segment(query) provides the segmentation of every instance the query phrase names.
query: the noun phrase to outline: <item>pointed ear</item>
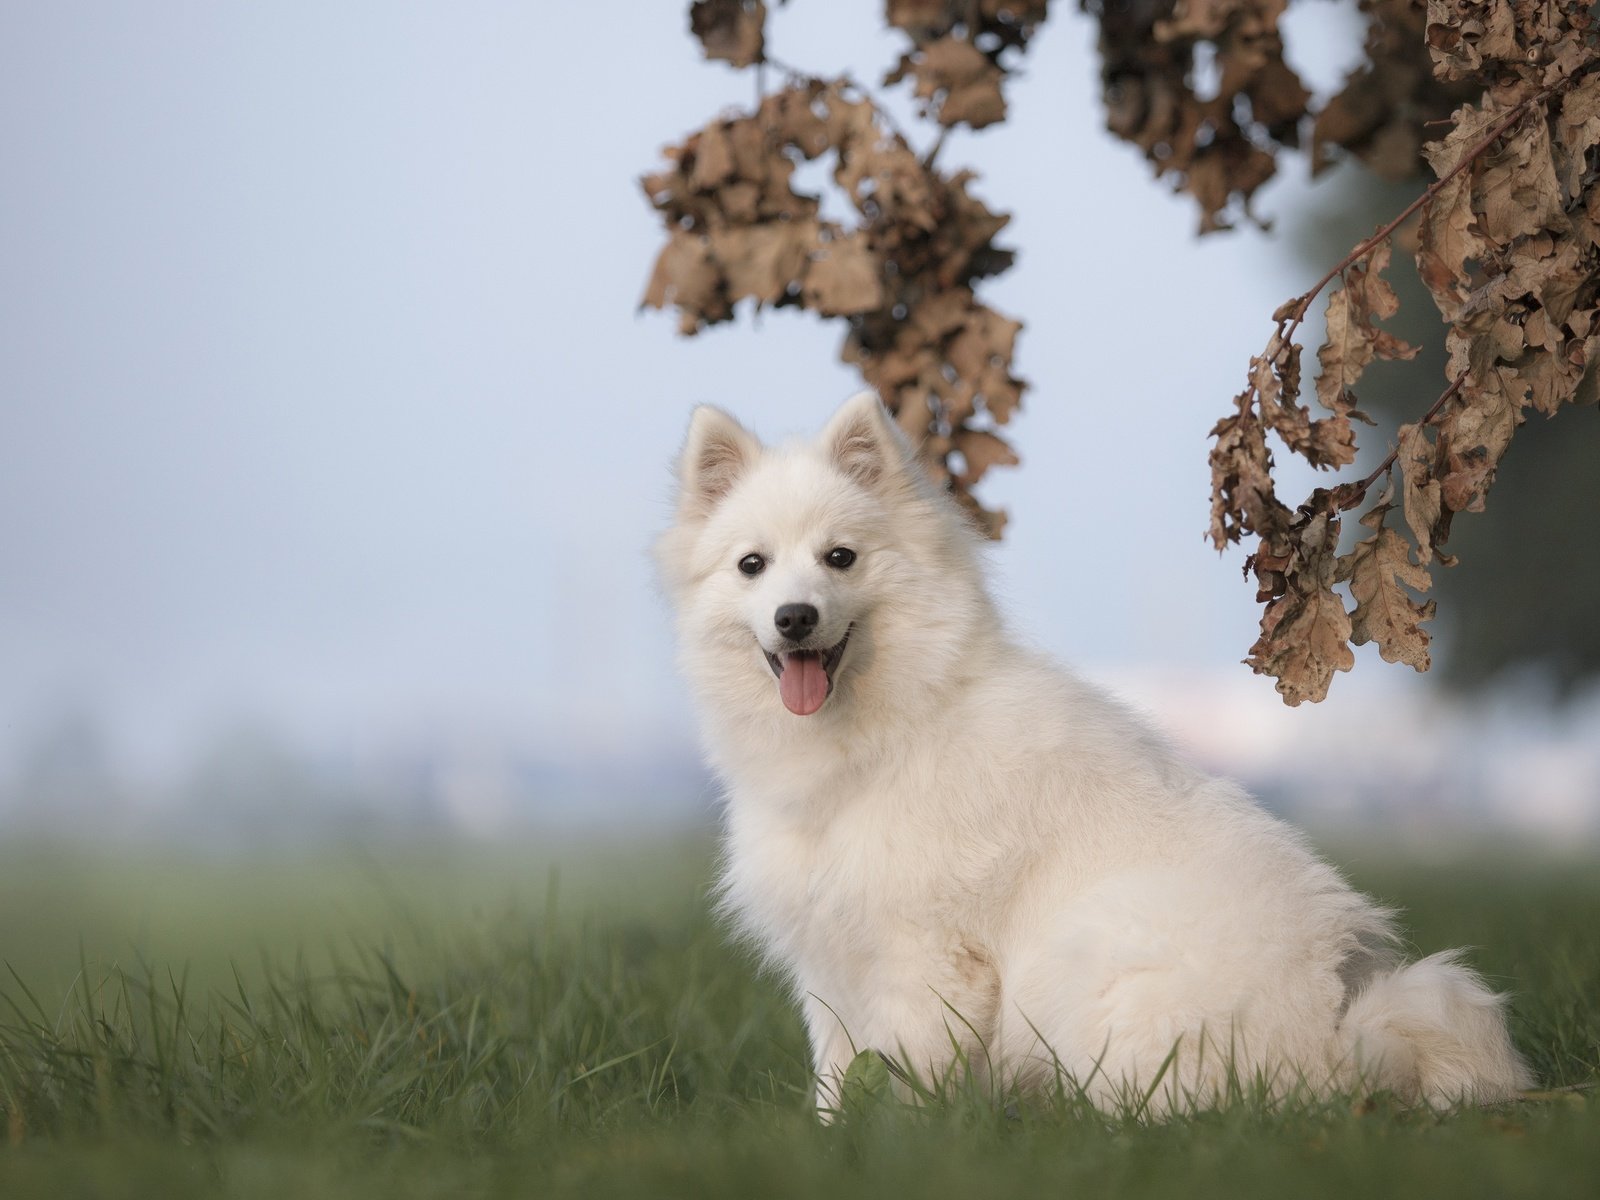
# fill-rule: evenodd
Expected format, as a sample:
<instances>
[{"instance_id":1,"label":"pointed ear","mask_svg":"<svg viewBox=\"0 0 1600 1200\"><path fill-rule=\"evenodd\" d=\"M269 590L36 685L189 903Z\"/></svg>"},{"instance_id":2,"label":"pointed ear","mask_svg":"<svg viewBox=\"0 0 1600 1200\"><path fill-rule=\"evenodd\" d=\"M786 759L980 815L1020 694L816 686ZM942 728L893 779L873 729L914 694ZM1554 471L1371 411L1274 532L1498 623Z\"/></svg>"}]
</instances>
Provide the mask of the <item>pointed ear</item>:
<instances>
[{"instance_id":1,"label":"pointed ear","mask_svg":"<svg viewBox=\"0 0 1600 1200\"><path fill-rule=\"evenodd\" d=\"M761 443L729 414L713 406L701 405L694 410L687 439L679 461L680 512L687 516L705 516L720 502L755 461L761 450Z\"/></svg>"},{"instance_id":2,"label":"pointed ear","mask_svg":"<svg viewBox=\"0 0 1600 1200\"><path fill-rule=\"evenodd\" d=\"M900 475L907 463L908 452L901 433L875 393L862 392L847 400L829 421L822 434L821 440L827 454L841 471L864 487L875 488Z\"/></svg>"}]
</instances>

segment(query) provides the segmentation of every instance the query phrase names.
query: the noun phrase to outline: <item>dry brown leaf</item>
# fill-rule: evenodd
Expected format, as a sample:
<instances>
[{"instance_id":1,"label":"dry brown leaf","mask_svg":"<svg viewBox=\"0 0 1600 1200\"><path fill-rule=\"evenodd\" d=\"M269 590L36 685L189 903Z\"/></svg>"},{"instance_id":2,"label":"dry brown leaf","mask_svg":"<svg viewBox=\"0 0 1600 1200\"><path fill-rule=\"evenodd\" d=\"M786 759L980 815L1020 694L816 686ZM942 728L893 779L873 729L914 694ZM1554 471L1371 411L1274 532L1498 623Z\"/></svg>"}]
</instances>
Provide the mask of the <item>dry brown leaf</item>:
<instances>
[{"instance_id":1,"label":"dry brown leaf","mask_svg":"<svg viewBox=\"0 0 1600 1200\"><path fill-rule=\"evenodd\" d=\"M1014 450L1002 439L992 431L980 429L965 428L957 431L951 436L955 448L962 456L966 467L958 476L963 486L969 488L977 483L992 465L1017 465L1020 461Z\"/></svg>"},{"instance_id":2,"label":"dry brown leaf","mask_svg":"<svg viewBox=\"0 0 1600 1200\"><path fill-rule=\"evenodd\" d=\"M1337 542L1339 521L1323 512L1307 518L1295 530L1297 542L1285 574L1287 591L1268 603L1261 619L1261 632L1246 661L1257 673L1277 677L1276 689L1289 705L1324 699L1334 674L1351 668L1355 660L1348 644L1352 631L1351 620L1340 597L1332 589L1338 567L1332 551Z\"/></svg>"},{"instance_id":3,"label":"dry brown leaf","mask_svg":"<svg viewBox=\"0 0 1600 1200\"><path fill-rule=\"evenodd\" d=\"M1381 274L1390 262L1390 243L1386 240L1370 251L1365 267L1358 262L1346 270L1344 285L1331 294L1327 307L1326 340L1318 353L1321 372L1316 383L1319 400L1325 408L1337 414L1348 414L1355 402L1352 389L1372 360L1407 360L1416 356L1420 349L1375 326L1374 320L1390 318L1398 311L1398 298ZM1353 461L1353 454L1343 461Z\"/></svg>"},{"instance_id":4,"label":"dry brown leaf","mask_svg":"<svg viewBox=\"0 0 1600 1200\"><path fill-rule=\"evenodd\" d=\"M1588 339L1581 351L1584 358L1584 373L1573 395L1572 402L1575 406L1584 406L1600 403L1600 334Z\"/></svg>"},{"instance_id":5,"label":"dry brown leaf","mask_svg":"<svg viewBox=\"0 0 1600 1200\"><path fill-rule=\"evenodd\" d=\"M1440 444L1444 452L1445 472L1439 480L1443 507L1453 512L1483 511L1485 498L1494 479L1498 461L1490 459L1487 449L1482 444L1459 452L1451 446L1448 433L1441 430Z\"/></svg>"},{"instance_id":6,"label":"dry brown leaf","mask_svg":"<svg viewBox=\"0 0 1600 1200\"><path fill-rule=\"evenodd\" d=\"M769 95L763 99L754 122L761 129L770 130L779 143L792 146L807 160L814 159L827 151L832 144L827 123L818 110L826 111L828 90L822 82L813 80Z\"/></svg>"},{"instance_id":7,"label":"dry brown leaf","mask_svg":"<svg viewBox=\"0 0 1600 1200\"><path fill-rule=\"evenodd\" d=\"M1500 103L1486 96L1481 104L1463 104L1452 112L1449 119L1450 129L1444 137L1424 145L1423 155L1437 177L1442 178L1457 167L1498 122L1506 117L1509 106Z\"/></svg>"},{"instance_id":8,"label":"dry brown leaf","mask_svg":"<svg viewBox=\"0 0 1600 1200\"><path fill-rule=\"evenodd\" d=\"M1419 230L1418 266L1421 277L1432 293L1446 320L1454 320L1470 293L1469 262L1480 258L1487 245L1476 232L1475 215L1471 206L1471 180L1463 175L1450 180L1423 206Z\"/></svg>"},{"instance_id":9,"label":"dry brown leaf","mask_svg":"<svg viewBox=\"0 0 1600 1200\"><path fill-rule=\"evenodd\" d=\"M1442 78L1456 80L1476 77L1486 65L1515 58L1519 53L1514 20L1509 0L1427 0L1427 43Z\"/></svg>"},{"instance_id":10,"label":"dry brown leaf","mask_svg":"<svg viewBox=\"0 0 1600 1200\"><path fill-rule=\"evenodd\" d=\"M951 27L956 17L948 0L885 0L885 18L888 25L902 29L919 41L939 36Z\"/></svg>"},{"instance_id":11,"label":"dry brown leaf","mask_svg":"<svg viewBox=\"0 0 1600 1200\"><path fill-rule=\"evenodd\" d=\"M714 229L709 236L711 254L724 275L726 291L733 301L752 297L760 304L772 304L782 298L799 279L817 242L819 229L814 221L798 222L771 222Z\"/></svg>"},{"instance_id":12,"label":"dry brown leaf","mask_svg":"<svg viewBox=\"0 0 1600 1200\"><path fill-rule=\"evenodd\" d=\"M923 113L947 127L963 123L977 130L1002 120L1006 114L1006 106L1000 87L1004 72L987 56L964 37L947 36L924 44L902 58L896 68L885 77L885 84L895 84L909 74L916 79L914 93L922 102Z\"/></svg>"},{"instance_id":13,"label":"dry brown leaf","mask_svg":"<svg viewBox=\"0 0 1600 1200\"><path fill-rule=\"evenodd\" d=\"M1339 561L1339 576L1348 580L1356 606L1351 614L1351 641L1357 645L1376 641L1383 661L1405 663L1421 673L1430 667L1429 634L1419 626L1433 617L1435 602L1417 603L1405 589L1426 591L1432 586L1429 572L1411 559L1411 546L1396 532L1382 525L1386 504L1363 517L1362 523L1376 529L1375 535L1360 542Z\"/></svg>"},{"instance_id":14,"label":"dry brown leaf","mask_svg":"<svg viewBox=\"0 0 1600 1200\"><path fill-rule=\"evenodd\" d=\"M825 316L856 315L881 308L886 297L880 275L882 260L872 252L863 234L856 232L816 245L812 252L803 287L805 305Z\"/></svg>"},{"instance_id":15,"label":"dry brown leaf","mask_svg":"<svg viewBox=\"0 0 1600 1200\"><path fill-rule=\"evenodd\" d=\"M960 24L974 40L992 41L999 49L1023 46L1048 13L1049 0L887 0L884 6L886 23L902 30L920 44L940 38Z\"/></svg>"},{"instance_id":16,"label":"dry brown leaf","mask_svg":"<svg viewBox=\"0 0 1600 1200\"><path fill-rule=\"evenodd\" d=\"M1539 412L1551 416L1574 395L1582 374L1581 368L1576 368L1563 357L1547 350L1535 350L1526 355L1519 361L1508 366L1517 373L1528 392L1528 403Z\"/></svg>"},{"instance_id":17,"label":"dry brown leaf","mask_svg":"<svg viewBox=\"0 0 1600 1200\"><path fill-rule=\"evenodd\" d=\"M1437 528L1441 521L1442 505L1439 483L1432 476L1436 448L1428 441L1422 426L1408 423L1398 430L1398 444L1396 460L1402 471L1402 497L1405 520L1417 543L1419 561L1425 566L1433 559Z\"/></svg>"},{"instance_id":18,"label":"dry brown leaf","mask_svg":"<svg viewBox=\"0 0 1600 1200\"><path fill-rule=\"evenodd\" d=\"M735 168L732 145L725 124L718 122L707 126L692 142L694 164L688 178L689 187L697 191L710 191L735 175Z\"/></svg>"},{"instance_id":19,"label":"dry brown leaf","mask_svg":"<svg viewBox=\"0 0 1600 1200\"><path fill-rule=\"evenodd\" d=\"M1563 335L1560 331L1584 296L1592 296L1595 283L1594 257L1569 238L1553 244L1547 235L1519 246L1520 253L1508 262L1509 270L1486 291L1485 300L1492 298L1500 304L1525 309L1524 298L1538 300L1539 307L1525 313L1523 330L1529 345L1545 345L1553 348ZM1551 252L1541 253L1545 245L1551 245Z\"/></svg>"},{"instance_id":20,"label":"dry brown leaf","mask_svg":"<svg viewBox=\"0 0 1600 1200\"><path fill-rule=\"evenodd\" d=\"M1374 357L1372 340L1367 334L1371 326L1363 327L1360 314L1353 310L1353 294L1348 284L1333 291L1328 300L1325 318L1326 340L1317 353L1320 369L1316 385L1319 400L1326 409L1336 412L1344 411L1354 405L1353 387Z\"/></svg>"},{"instance_id":21,"label":"dry brown leaf","mask_svg":"<svg viewBox=\"0 0 1600 1200\"><path fill-rule=\"evenodd\" d=\"M762 0L693 0L690 6L690 27L692 35L699 39L706 59L725 61L736 67L746 67L762 60L764 53L764 36L763 31L766 9Z\"/></svg>"},{"instance_id":22,"label":"dry brown leaf","mask_svg":"<svg viewBox=\"0 0 1600 1200\"><path fill-rule=\"evenodd\" d=\"M1355 452L1354 435L1347 416L1342 411L1327 419L1312 420L1309 409L1297 403L1300 387L1300 345L1284 344L1275 336L1263 356L1252 360L1250 380L1255 392L1257 406L1264 422L1295 452L1319 467L1340 467L1353 461Z\"/></svg>"},{"instance_id":23,"label":"dry brown leaf","mask_svg":"<svg viewBox=\"0 0 1600 1200\"><path fill-rule=\"evenodd\" d=\"M1490 370L1480 379L1470 376L1462 391L1463 402L1439 421L1439 429L1450 436L1451 446L1466 450L1482 450L1493 465L1499 462L1522 420L1520 388L1516 394L1507 390L1504 377L1498 370Z\"/></svg>"},{"instance_id":24,"label":"dry brown leaf","mask_svg":"<svg viewBox=\"0 0 1600 1200\"><path fill-rule=\"evenodd\" d=\"M1569 201L1577 199L1581 191L1589 149L1600 143L1600 73L1592 73L1562 96L1560 111L1555 123L1554 159L1565 196Z\"/></svg>"},{"instance_id":25,"label":"dry brown leaf","mask_svg":"<svg viewBox=\"0 0 1600 1200\"><path fill-rule=\"evenodd\" d=\"M670 305L678 306L682 313L681 332L694 333L702 322L726 318L732 311L721 288L721 279L706 236L679 230L675 232L661 251L641 302L642 306L660 309Z\"/></svg>"},{"instance_id":26,"label":"dry brown leaf","mask_svg":"<svg viewBox=\"0 0 1600 1200\"><path fill-rule=\"evenodd\" d=\"M1246 531L1260 532L1264 539L1288 527L1290 511L1276 498L1271 471L1271 461L1262 424L1247 406L1248 392L1236 401L1241 411L1218 422L1209 435L1216 441L1210 453L1212 492L1210 539L1219 552Z\"/></svg>"},{"instance_id":27,"label":"dry brown leaf","mask_svg":"<svg viewBox=\"0 0 1600 1200\"><path fill-rule=\"evenodd\" d=\"M1478 229L1487 239L1504 245L1521 236L1531 235L1546 229L1563 230L1567 227L1561 187L1555 173L1548 127L1543 121L1525 121L1520 129L1508 133L1482 157L1481 166L1473 171L1473 203L1478 215Z\"/></svg>"}]
</instances>

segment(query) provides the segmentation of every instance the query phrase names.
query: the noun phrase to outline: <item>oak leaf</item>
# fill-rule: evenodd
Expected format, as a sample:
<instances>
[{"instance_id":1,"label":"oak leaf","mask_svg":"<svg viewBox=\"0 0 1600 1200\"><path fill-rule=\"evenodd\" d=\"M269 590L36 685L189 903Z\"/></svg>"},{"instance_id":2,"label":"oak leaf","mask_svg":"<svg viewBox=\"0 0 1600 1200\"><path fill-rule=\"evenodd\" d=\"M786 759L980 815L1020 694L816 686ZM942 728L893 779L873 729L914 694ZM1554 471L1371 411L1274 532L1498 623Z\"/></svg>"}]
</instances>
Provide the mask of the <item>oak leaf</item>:
<instances>
[{"instance_id":1,"label":"oak leaf","mask_svg":"<svg viewBox=\"0 0 1600 1200\"><path fill-rule=\"evenodd\" d=\"M1508 0L1428 0L1426 40L1441 77L1455 80L1472 78L1481 73L1487 64L1514 60L1522 55L1516 36L1516 23Z\"/></svg>"},{"instance_id":2,"label":"oak leaf","mask_svg":"<svg viewBox=\"0 0 1600 1200\"><path fill-rule=\"evenodd\" d=\"M692 35L699 39L706 59L724 61L739 69L763 60L764 52L764 24L766 9L762 0L693 0L690 6L690 27Z\"/></svg>"},{"instance_id":3,"label":"oak leaf","mask_svg":"<svg viewBox=\"0 0 1600 1200\"><path fill-rule=\"evenodd\" d=\"M1449 434L1451 446L1466 450L1481 448L1492 464L1498 464L1522 419L1520 387L1514 392L1505 386L1505 378L1497 368L1486 372L1482 377L1469 376L1461 391L1460 403L1437 422L1442 434Z\"/></svg>"},{"instance_id":4,"label":"oak leaf","mask_svg":"<svg viewBox=\"0 0 1600 1200\"><path fill-rule=\"evenodd\" d=\"M1447 431L1441 430L1440 441L1446 472L1440 477L1441 500L1444 507L1454 512L1483 510L1485 498L1496 474L1497 460L1491 460L1487 449L1481 444L1458 452L1452 445Z\"/></svg>"},{"instance_id":5,"label":"oak leaf","mask_svg":"<svg viewBox=\"0 0 1600 1200\"><path fill-rule=\"evenodd\" d=\"M1439 483L1433 477L1435 446L1427 440L1422 425L1406 424L1399 428L1396 459L1402 470L1402 497L1405 520L1417 543L1419 561L1426 566L1433 557L1437 531L1441 523L1442 505Z\"/></svg>"},{"instance_id":6,"label":"oak leaf","mask_svg":"<svg viewBox=\"0 0 1600 1200\"><path fill-rule=\"evenodd\" d=\"M1371 251L1364 266L1357 262L1346 270L1344 284L1329 297L1326 314L1326 341L1317 354L1321 368L1317 383L1318 397L1324 408L1343 415L1353 408L1355 384L1373 359L1404 360L1413 359L1420 349L1375 326L1374 320L1392 317L1398 310L1398 297L1381 275L1390 260L1391 246L1386 239Z\"/></svg>"},{"instance_id":7,"label":"oak leaf","mask_svg":"<svg viewBox=\"0 0 1600 1200\"><path fill-rule=\"evenodd\" d=\"M708 241L704 235L679 230L674 232L658 257L641 303L641 307L662 308L672 304L680 308L680 332L691 335L704 323L726 319L731 316L731 308L721 286L721 276L713 259Z\"/></svg>"},{"instance_id":8,"label":"oak leaf","mask_svg":"<svg viewBox=\"0 0 1600 1200\"><path fill-rule=\"evenodd\" d=\"M1432 587L1428 570L1412 560L1410 545L1397 533L1382 524L1388 504L1382 504L1362 518L1362 523L1377 530L1373 536L1362 541L1339 560L1339 577L1349 580L1350 592L1357 605L1351 613L1351 641L1357 645L1375 641L1385 662L1404 662L1420 673L1430 668L1429 634L1419 626L1434 616L1435 602L1417 603L1404 588L1425 591Z\"/></svg>"},{"instance_id":9,"label":"oak leaf","mask_svg":"<svg viewBox=\"0 0 1600 1200\"><path fill-rule=\"evenodd\" d=\"M922 103L924 115L932 116L946 127L964 123L976 130L1005 119L1006 105L1000 87L1004 73L995 62L966 39L951 35L920 45L912 52L903 56L896 68L886 75L884 82L891 85L911 74L915 79L914 93Z\"/></svg>"},{"instance_id":10,"label":"oak leaf","mask_svg":"<svg viewBox=\"0 0 1600 1200\"><path fill-rule=\"evenodd\" d=\"M807 160L815 159L831 147L828 126L820 112L826 112L828 89L821 81L814 80L776 92L762 100L755 123L764 130L770 130L780 142L794 147Z\"/></svg>"},{"instance_id":11,"label":"oak leaf","mask_svg":"<svg viewBox=\"0 0 1600 1200\"><path fill-rule=\"evenodd\" d=\"M772 304L782 298L805 269L809 253L816 244L818 228L816 222L768 222L715 229L709 235L710 249L726 280L726 290L732 300L753 298L760 304Z\"/></svg>"},{"instance_id":12,"label":"oak leaf","mask_svg":"<svg viewBox=\"0 0 1600 1200\"><path fill-rule=\"evenodd\" d=\"M1256 532L1266 540L1288 528L1290 511L1276 498L1271 471L1272 461L1261 422L1249 405L1249 391L1237 398L1238 412L1217 422L1209 435L1215 440L1209 458L1212 474L1211 520L1208 534L1215 548L1221 550L1247 530Z\"/></svg>"},{"instance_id":13,"label":"oak leaf","mask_svg":"<svg viewBox=\"0 0 1600 1200\"><path fill-rule=\"evenodd\" d=\"M1348 644L1352 633L1351 620L1340 597L1331 588L1338 571L1333 552L1340 521L1321 512L1304 519L1294 532L1297 543L1285 574L1287 591L1267 604L1261 620L1261 632L1246 661L1256 673L1277 677L1275 688L1289 706L1324 699L1334 673L1351 669L1355 660Z\"/></svg>"},{"instance_id":14,"label":"oak leaf","mask_svg":"<svg viewBox=\"0 0 1600 1200\"><path fill-rule=\"evenodd\" d=\"M948 0L885 0L885 20L891 26L901 29L920 41L939 36L950 28L953 23L952 7Z\"/></svg>"},{"instance_id":15,"label":"oak leaf","mask_svg":"<svg viewBox=\"0 0 1600 1200\"><path fill-rule=\"evenodd\" d=\"M884 263L872 251L863 235L857 231L846 235L835 235L831 240L815 245L802 287L806 306L825 316L855 315L881 308L885 297L881 276Z\"/></svg>"},{"instance_id":16,"label":"oak leaf","mask_svg":"<svg viewBox=\"0 0 1600 1200\"><path fill-rule=\"evenodd\" d=\"M1470 179L1464 173L1447 181L1423 207L1419 227L1419 245L1416 256L1420 276L1433 295L1442 315L1453 321L1470 294L1468 263L1481 257L1487 245L1477 232Z\"/></svg>"},{"instance_id":17,"label":"oak leaf","mask_svg":"<svg viewBox=\"0 0 1600 1200\"><path fill-rule=\"evenodd\" d=\"M711 191L735 174L733 148L726 128L720 121L707 126L694 142L694 164L688 180L689 186L697 191Z\"/></svg>"},{"instance_id":18,"label":"oak leaf","mask_svg":"<svg viewBox=\"0 0 1600 1200\"><path fill-rule=\"evenodd\" d=\"M1485 153L1479 166L1472 170L1474 206L1479 215L1478 227L1487 238L1503 245L1545 229L1566 229L1562 189L1555 173L1548 127L1543 120L1529 120L1517 131L1507 133L1496 146Z\"/></svg>"},{"instance_id":19,"label":"oak leaf","mask_svg":"<svg viewBox=\"0 0 1600 1200\"><path fill-rule=\"evenodd\" d=\"M963 428L951 435L954 447L962 456L966 468L957 476L964 487L971 487L979 481L991 466L998 465L1017 465L1020 460L1010 445L991 431L979 429Z\"/></svg>"},{"instance_id":20,"label":"oak leaf","mask_svg":"<svg viewBox=\"0 0 1600 1200\"><path fill-rule=\"evenodd\" d=\"M1562 97L1560 111L1555 123L1554 156L1558 175L1567 199L1576 199L1581 192L1587 163L1587 152L1600 141L1600 72L1589 75Z\"/></svg>"}]
</instances>

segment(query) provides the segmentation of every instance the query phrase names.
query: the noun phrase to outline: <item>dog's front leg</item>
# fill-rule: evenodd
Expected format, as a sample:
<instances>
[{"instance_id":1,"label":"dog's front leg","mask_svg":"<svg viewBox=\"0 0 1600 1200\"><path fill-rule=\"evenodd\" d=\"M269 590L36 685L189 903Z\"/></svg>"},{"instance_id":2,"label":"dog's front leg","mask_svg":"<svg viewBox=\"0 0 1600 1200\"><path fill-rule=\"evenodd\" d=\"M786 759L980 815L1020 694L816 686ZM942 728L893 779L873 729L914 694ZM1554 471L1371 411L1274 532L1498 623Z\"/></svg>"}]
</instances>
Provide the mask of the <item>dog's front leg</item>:
<instances>
[{"instance_id":1,"label":"dog's front leg","mask_svg":"<svg viewBox=\"0 0 1600 1200\"><path fill-rule=\"evenodd\" d=\"M879 1052L892 1063L894 1092L908 1102L929 1090L936 1091L949 1081L952 1070L959 1070L980 1081L989 1078L987 1037L951 1009L935 991L923 984L911 994L897 998L879 994L871 1014L855 1029L833 1008L813 994L805 998L804 1010L816 1076L816 1103L825 1121L841 1106L844 1076L856 1055L865 1049Z\"/></svg>"},{"instance_id":2,"label":"dog's front leg","mask_svg":"<svg viewBox=\"0 0 1600 1200\"><path fill-rule=\"evenodd\" d=\"M830 1122L841 1106L844 1075L857 1050L843 1021L829 1006L812 993L804 999L804 1012L816 1081L815 1100L819 1114L825 1122Z\"/></svg>"}]
</instances>

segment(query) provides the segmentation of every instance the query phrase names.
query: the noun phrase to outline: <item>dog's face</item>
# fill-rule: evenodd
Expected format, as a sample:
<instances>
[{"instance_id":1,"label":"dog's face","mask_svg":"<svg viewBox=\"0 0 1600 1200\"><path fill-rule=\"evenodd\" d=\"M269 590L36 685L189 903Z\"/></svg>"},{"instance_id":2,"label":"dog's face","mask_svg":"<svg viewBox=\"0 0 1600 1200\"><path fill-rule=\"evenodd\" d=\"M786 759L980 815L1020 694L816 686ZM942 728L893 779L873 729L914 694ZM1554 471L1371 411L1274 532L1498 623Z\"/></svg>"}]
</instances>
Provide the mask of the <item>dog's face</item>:
<instances>
[{"instance_id":1,"label":"dog's face","mask_svg":"<svg viewBox=\"0 0 1600 1200\"><path fill-rule=\"evenodd\" d=\"M680 608L685 666L705 687L731 704L778 704L798 718L847 702L853 673L862 670L870 652L879 602L904 570L892 513L898 493L911 487L914 468L902 440L876 398L868 394L845 404L814 444L766 449L729 415L712 408L697 409L680 465L679 523L663 540L660 557Z\"/></svg>"},{"instance_id":2,"label":"dog's face","mask_svg":"<svg viewBox=\"0 0 1600 1200\"><path fill-rule=\"evenodd\" d=\"M883 521L873 498L816 455L783 455L764 451L751 465L748 474L709 518L700 543L709 570L696 602L704 616L715 615L733 651L744 641L743 658L769 671L783 706L795 716L811 716L829 700L841 675L856 664L848 662L852 632L870 619L873 578L886 550L880 539Z\"/></svg>"}]
</instances>

